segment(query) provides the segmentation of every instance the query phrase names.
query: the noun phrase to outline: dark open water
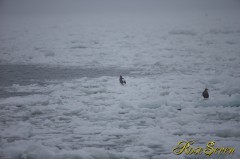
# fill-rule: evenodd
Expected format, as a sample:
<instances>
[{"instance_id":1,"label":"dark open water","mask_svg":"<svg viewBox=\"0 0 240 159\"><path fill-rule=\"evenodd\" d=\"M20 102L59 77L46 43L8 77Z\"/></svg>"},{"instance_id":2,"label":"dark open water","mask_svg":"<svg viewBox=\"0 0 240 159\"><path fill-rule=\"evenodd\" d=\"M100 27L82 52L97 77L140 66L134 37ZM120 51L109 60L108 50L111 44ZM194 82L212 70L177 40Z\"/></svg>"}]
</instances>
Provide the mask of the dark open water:
<instances>
[{"instance_id":1,"label":"dark open water","mask_svg":"<svg viewBox=\"0 0 240 159\"><path fill-rule=\"evenodd\" d=\"M0 98L3 98L11 96L21 96L30 94L32 93L20 92L7 92L2 88L10 86L14 84L24 85L35 84L45 85L48 82L54 80L67 80L80 78L85 77L94 78L104 76L116 76L117 79L120 75L130 75L132 70L128 69L108 68L91 68L69 67L52 67L37 65L12 65L8 64L6 65L0 65Z\"/></svg>"}]
</instances>

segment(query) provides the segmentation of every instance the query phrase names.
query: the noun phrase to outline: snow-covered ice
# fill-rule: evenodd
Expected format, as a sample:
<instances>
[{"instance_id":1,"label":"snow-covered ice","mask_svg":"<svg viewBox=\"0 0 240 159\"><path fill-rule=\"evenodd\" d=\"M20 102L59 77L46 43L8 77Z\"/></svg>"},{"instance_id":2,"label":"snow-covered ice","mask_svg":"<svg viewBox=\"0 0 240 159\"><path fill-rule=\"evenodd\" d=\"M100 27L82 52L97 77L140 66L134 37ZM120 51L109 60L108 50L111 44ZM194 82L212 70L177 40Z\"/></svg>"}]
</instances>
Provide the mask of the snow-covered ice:
<instances>
[{"instance_id":1,"label":"snow-covered ice","mask_svg":"<svg viewBox=\"0 0 240 159\"><path fill-rule=\"evenodd\" d=\"M209 8L203 9L170 10L162 8L148 13L143 12L107 14L81 14L74 11L70 13L29 15L21 14L15 16L7 12L0 15L0 110L0 158L23 159L165 159L181 158L186 159L203 158L224 159L240 159L240 30L239 11L236 5L217 7L213 9L209 3ZM232 156L216 155L209 156L173 155L172 150L180 140L195 140L196 144L204 147L208 141L215 140L218 147L235 147L236 151ZM211 98L205 100L201 97L201 93L207 87ZM123 75L127 82L125 86L119 84L119 75Z\"/></svg>"}]
</instances>

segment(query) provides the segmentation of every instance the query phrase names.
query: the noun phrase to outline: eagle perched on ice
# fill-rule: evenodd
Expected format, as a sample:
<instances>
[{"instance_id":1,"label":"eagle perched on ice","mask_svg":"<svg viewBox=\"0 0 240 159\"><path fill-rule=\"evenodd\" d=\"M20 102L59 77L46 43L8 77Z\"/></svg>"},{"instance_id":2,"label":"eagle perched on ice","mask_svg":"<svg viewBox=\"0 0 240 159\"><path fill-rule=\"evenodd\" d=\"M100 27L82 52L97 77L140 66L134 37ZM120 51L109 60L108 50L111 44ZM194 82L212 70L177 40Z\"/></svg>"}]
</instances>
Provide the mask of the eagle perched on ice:
<instances>
[{"instance_id":1,"label":"eagle perched on ice","mask_svg":"<svg viewBox=\"0 0 240 159\"><path fill-rule=\"evenodd\" d=\"M126 85L126 81L120 74L120 76L119 80L122 85Z\"/></svg>"},{"instance_id":2,"label":"eagle perched on ice","mask_svg":"<svg viewBox=\"0 0 240 159\"><path fill-rule=\"evenodd\" d=\"M207 87L203 92L202 95L204 98L205 99L209 98L209 95Z\"/></svg>"}]
</instances>

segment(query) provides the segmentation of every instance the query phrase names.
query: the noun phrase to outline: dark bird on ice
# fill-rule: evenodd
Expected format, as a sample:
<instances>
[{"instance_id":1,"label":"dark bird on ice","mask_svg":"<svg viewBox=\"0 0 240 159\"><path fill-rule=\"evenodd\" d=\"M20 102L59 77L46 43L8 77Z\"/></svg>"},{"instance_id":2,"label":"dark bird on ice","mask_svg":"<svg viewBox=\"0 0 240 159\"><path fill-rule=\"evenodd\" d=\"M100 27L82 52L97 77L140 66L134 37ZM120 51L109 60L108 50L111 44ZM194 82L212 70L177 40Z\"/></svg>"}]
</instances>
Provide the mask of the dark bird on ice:
<instances>
[{"instance_id":1,"label":"dark bird on ice","mask_svg":"<svg viewBox=\"0 0 240 159\"><path fill-rule=\"evenodd\" d=\"M202 95L205 99L209 98L209 95L207 87L203 92Z\"/></svg>"},{"instance_id":2,"label":"dark bird on ice","mask_svg":"<svg viewBox=\"0 0 240 159\"><path fill-rule=\"evenodd\" d=\"M124 78L120 75L120 76L119 80L122 85L126 85L126 82Z\"/></svg>"}]
</instances>

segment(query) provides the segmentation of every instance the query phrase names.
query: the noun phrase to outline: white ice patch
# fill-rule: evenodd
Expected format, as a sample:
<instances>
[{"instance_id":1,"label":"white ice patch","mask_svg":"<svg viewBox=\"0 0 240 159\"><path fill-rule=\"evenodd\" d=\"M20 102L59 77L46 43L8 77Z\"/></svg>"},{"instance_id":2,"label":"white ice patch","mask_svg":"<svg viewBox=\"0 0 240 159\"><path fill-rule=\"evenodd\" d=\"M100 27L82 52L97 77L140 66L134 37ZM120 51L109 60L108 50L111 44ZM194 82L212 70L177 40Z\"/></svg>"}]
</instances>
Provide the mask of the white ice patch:
<instances>
[{"instance_id":1,"label":"white ice patch","mask_svg":"<svg viewBox=\"0 0 240 159\"><path fill-rule=\"evenodd\" d=\"M192 88L192 86L202 87L202 82L189 81L187 77L182 77L187 80L180 85L177 80L172 77L167 76L160 78L157 76L151 76L151 78L139 77L140 78L124 76L127 81L127 85L123 86L119 83L118 78L110 77L88 78L83 78L75 80L48 84L45 89L37 88L43 91L50 90L49 94L41 95L31 95L19 97L12 97L1 100L1 116L2 124L0 129L2 137L1 145L2 149L1 155L16 158L30 158L28 157L42 158L46 157L51 158L61 159L65 157L74 158L94 159L103 158L158 158L176 157L171 153L172 147L176 145L179 140L186 140L194 138L202 143L214 139L223 141L227 140L233 143L239 138L239 94L228 96L220 93L219 89L221 85L216 84L209 99L205 100L201 98L201 92ZM16 86L12 86L17 90L36 86ZM24 142L24 144L34 146L19 147L19 142ZM34 141L41 141L40 146L35 144ZM163 92L170 92L166 94Z\"/></svg>"},{"instance_id":2,"label":"white ice patch","mask_svg":"<svg viewBox=\"0 0 240 159\"><path fill-rule=\"evenodd\" d=\"M4 155L11 158L12 159L27 159L31 158L38 159L47 159L45 158L52 159L67 159L65 158L72 159L128 159L131 157L130 156L126 154L116 153L118 152L113 153L103 149L98 148L85 148L82 150L67 150L59 151L55 149L49 149L49 147L47 147L40 143L28 143L20 142L17 144L24 144L22 147L10 145L7 149L4 149Z\"/></svg>"},{"instance_id":3,"label":"white ice patch","mask_svg":"<svg viewBox=\"0 0 240 159\"><path fill-rule=\"evenodd\" d=\"M210 100L211 99L207 100L203 100L199 101L200 102L196 104L197 108L198 106L205 107L217 106L232 107L240 107L240 96L238 95L234 95L230 96L222 96L221 98L217 97L214 97Z\"/></svg>"}]
</instances>

